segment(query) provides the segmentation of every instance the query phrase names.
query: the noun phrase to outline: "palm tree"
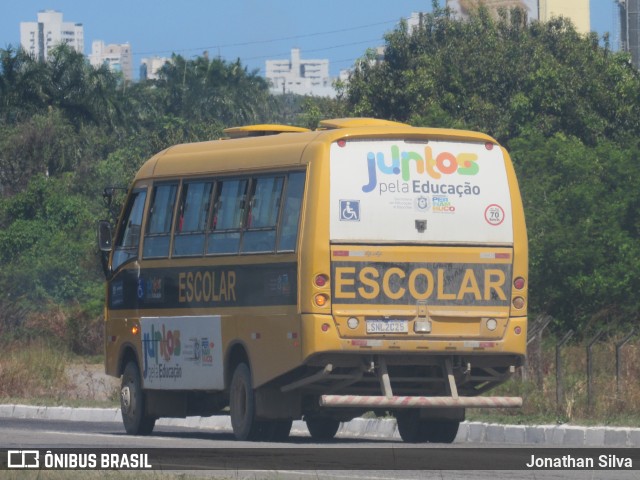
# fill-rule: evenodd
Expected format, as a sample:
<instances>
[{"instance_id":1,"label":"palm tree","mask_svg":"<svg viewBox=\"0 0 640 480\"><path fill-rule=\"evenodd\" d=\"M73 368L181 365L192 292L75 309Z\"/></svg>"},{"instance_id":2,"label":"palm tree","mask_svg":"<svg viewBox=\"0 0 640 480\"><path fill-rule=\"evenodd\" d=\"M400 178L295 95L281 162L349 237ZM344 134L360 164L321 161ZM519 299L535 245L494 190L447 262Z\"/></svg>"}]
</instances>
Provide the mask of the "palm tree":
<instances>
[{"instance_id":1,"label":"palm tree","mask_svg":"<svg viewBox=\"0 0 640 480\"><path fill-rule=\"evenodd\" d=\"M44 69L42 65L31 57L22 49L15 49L10 46L6 49L0 49L0 118L7 123L14 124L30 116L35 112L44 108L46 95L43 90Z\"/></svg>"},{"instance_id":2,"label":"palm tree","mask_svg":"<svg viewBox=\"0 0 640 480\"><path fill-rule=\"evenodd\" d=\"M46 63L48 79L45 89L49 106L56 107L63 111L66 117L78 128L86 122L108 127L113 127L122 114L117 95L118 77L105 65L95 68L90 65L84 56L67 45L61 44L53 49L49 58Z\"/></svg>"},{"instance_id":3,"label":"palm tree","mask_svg":"<svg viewBox=\"0 0 640 480\"><path fill-rule=\"evenodd\" d=\"M206 56L201 56L189 61L182 56L174 54L171 61L163 67L156 85L163 92L162 96L165 102L167 114L177 116L193 122L219 122L225 125L235 125L266 120L269 114L271 104L266 81L258 75L256 71L249 73L239 60L230 63L218 58L211 60Z\"/></svg>"}]
</instances>

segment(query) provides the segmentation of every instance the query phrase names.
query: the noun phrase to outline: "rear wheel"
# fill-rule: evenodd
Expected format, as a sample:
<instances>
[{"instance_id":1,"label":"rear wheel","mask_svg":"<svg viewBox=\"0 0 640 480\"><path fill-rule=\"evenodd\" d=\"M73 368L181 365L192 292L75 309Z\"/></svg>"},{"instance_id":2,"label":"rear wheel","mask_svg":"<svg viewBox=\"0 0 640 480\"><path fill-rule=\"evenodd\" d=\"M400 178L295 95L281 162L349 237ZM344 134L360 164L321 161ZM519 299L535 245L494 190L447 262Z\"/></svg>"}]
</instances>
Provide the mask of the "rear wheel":
<instances>
[{"instance_id":1,"label":"rear wheel","mask_svg":"<svg viewBox=\"0 0 640 480\"><path fill-rule=\"evenodd\" d=\"M263 439L266 441L281 442L287 440L289 436L293 421L291 420L270 420L261 422L263 425Z\"/></svg>"},{"instance_id":2,"label":"rear wheel","mask_svg":"<svg viewBox=\"0 0 640 480\"><path fill-rule=\"evenodd\" d=\"M460 422L452 420L432 420L426 422L426 437L429 442L434 443L453 443L457 435Z\"/></svg>"},{"instance_id":3,"label":"rear wheel","mask_svg":"<svg viewBox=\"0 0 640 480\"><path fill-rule=\"evenodd\" d=\"M230 387L230 414L232 427L236 439L241 440L260 440L262 436L266 433L266 423L255 420L255 394L252 386L251 373L249 367L244 363L240 363L236 368L233 374Z\"/></svg>"},{"instance_id":4,"label":"rear wheel","mask_svg":"<svg viewBox=\"0 0 640 480\"><path fill-rule=\"evenodd\" d=\"M144 392L142 388L142 382L139 369L136 363L132 361L126 364L122 378L120 395L121 403L121 409L124 427L127 433L133 435L147 435L151 433L155 425L156 418L151 416L147 415L146 410Z\"/></svg>"},{"instance_id":5,"label":"rear wheel","mask_svg":"<svg viewBox=\"0 0 640 480\"><path fill-rule=\"evenodd\" d=\"M421 419L420 414L418 410L399 411L396 415L398 430L403 441L410 443L421 443L425 442L436 443L453 443L457 435L459 427L460 421L454 420Z\"/></svg>"},{"instance_id":6,"label":"rear wheel","mask_svg":"<svg viewBox=\"0 0 640 480\"><path fill-rule=\"evenodd\" d=\"M417 443L426 442L427 438L425 426L425 422L420 420L418 410L406 410L397 413L396 416L397 425L400 436L404 442L411 443Z\"/></svg>"},{"instance_id":7,"label":"rear wheel","mask_svg":"<svg viewBox=\"0 0 640 480\"><path fill-rule=\"evenodd\" d=\"M330 440L335 436L339 428L340 422L334 418L319 416L305 416L305 422L312 438L316 440Z\"/></svg>"}]
</instances>

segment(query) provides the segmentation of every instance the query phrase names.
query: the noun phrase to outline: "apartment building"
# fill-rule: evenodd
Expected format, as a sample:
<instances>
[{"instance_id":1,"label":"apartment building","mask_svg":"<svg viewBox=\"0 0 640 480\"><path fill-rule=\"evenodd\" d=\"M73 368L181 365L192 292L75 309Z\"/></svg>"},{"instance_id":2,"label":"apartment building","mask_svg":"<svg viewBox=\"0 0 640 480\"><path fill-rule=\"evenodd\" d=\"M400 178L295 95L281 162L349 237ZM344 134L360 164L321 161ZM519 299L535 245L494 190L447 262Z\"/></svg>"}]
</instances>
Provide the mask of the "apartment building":
<instances>
[{"instance_id":1,"label":"apartment building","mask_svg":"<svg viewBox=\"0 0 640 480\"><path fill-rule=\"evenodd\" d=\"M133 57L131 47L129 43L119 44L106 44L101 40L96 40L92 42L92 52L89 56L90 65L97 67L106 64L114 72L121 72L125 80L129 81L133 81Z\"/></svg>"},{"instance_id":2,"label":"apartment building","mask_svg":"<svg viewBox=\"0 0 640 480\"><path fill-rule=\"evenodd\" d=\"M640 68L640 0L617 0L620 12L621 49L625 51L630 52L633 65L637 68Z\"/></svg>"},{"instance_id":3,"label":"apartment building","mask_svg":"<svg viewBox=\"0 0 640 480\"><path fill-rule=\"evenodd\" d=\"M20 41L22 48L35 58L43 61L47 59L52 48L59 44L65 43L78 52L84 54L84 31L82 23L64 22L62 13L54 10L44 10L37 13L37 22L20 22Z\"/></svg>"},{"instance_id":4,"label":"apartment building","mask_svg":"<svg viewBox=\"0 0 640 480\"><path fill-rule=\"evenodd\" d=\"M171 58L155 56L148 58L144 58L141 60L140 73L140 80L156 80L160 77L158 76L159 71L165 64L170 62Z\"/></svg>"},{"instance_id":5,"label":"apartment building","mask_svg":"<svg viewBox=\"0 0 640 480\"><path fill-rule=\"evenodd\" d=\"M539 0L539 17L541 21L547 21L554 17L562 16L570 19L579 33L589 33L591 29L590 24L590 4L589 0Z\"/></svg>"},{"instance_id":6,"label":"apartment building","mask_svg":"<svg viewBox=\"0 0 640 480\"><path fill-rule=\"evenodd\" d=\"M266 77L271 83L271 88L272 92L281 94L290 93L302 95L326 96L335 97L335 91L332 85L332 80L329 74L329 60L325 59L319 60L315 59L311 60L301 58L300 49L295 48L291 50L291 58L280 60L266 60Z\"/></svg>"}]
</instances>

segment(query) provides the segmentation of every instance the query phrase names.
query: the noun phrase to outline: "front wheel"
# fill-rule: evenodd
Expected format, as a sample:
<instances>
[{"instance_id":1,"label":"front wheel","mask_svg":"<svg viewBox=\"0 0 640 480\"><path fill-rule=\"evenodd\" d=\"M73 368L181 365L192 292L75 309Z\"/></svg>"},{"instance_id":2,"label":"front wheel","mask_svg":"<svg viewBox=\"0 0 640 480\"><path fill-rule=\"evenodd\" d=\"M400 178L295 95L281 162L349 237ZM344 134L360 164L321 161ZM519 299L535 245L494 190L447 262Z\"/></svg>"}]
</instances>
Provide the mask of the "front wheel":
<instances>
[{"instance_id":1,"label":"front wheel","mask_svg":"<svg viewBox=\"0 0 640 480\"><path fill-rule=\"evenodd\" d=\"M147 415L144 394L139 368L135 362L129 362L126 366L122 377L120 397L123 422L126 432L131 435L148 435L152 432L157 418Z\"/></svg>"}]
</instances>

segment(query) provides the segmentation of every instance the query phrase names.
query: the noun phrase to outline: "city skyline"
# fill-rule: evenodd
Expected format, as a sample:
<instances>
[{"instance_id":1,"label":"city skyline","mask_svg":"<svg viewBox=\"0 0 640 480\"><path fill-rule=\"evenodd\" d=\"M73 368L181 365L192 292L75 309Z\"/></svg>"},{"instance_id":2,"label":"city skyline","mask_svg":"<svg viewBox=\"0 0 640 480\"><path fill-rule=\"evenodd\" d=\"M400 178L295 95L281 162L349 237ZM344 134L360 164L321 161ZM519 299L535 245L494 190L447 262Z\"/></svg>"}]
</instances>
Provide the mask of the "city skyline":
<instances>
[{"instance_id":1,"label":"city skyline","mask_svg":"<svg viewBox=\"0 0 640 480\"><path fill-rule=\"evenodd\" d=\"M431 11L431 0L368 1L366 11L359 2L345 2L330 0L320 3L297 2L286 0L271 2L260 2L256 0L242 0L222 9L218 3L204 0L185 0L179 3L171 1L158 3L147 0L128 2L113 0L97 10L91 2L74 2L70 0L23 0L19 2L0 0L0 48L20 45L20 22L35 21L39 11L52 9L63 13L65 21L83 23L85 39L85 54L89 56L92 41L101 40L108 44L130 44L134 60L134 71L137 79L141 59L157 56L170 56L172 52L190 58L200 55L207 50L211 58L219 56L228 61L239 59L251 71L256 70L265 76L265 61L288 58L292 48L299 48L304 58L328 59L331 77L338 77L340 70L347 69L369 49L384 44L384 34L394 28L401 18L408 18L412 12ZM601 35L616 29L617 11L613 0L591 0L591 29ZM612 35L611 46L617 48L616 39Z\"/></svg>"}]
</instances>

